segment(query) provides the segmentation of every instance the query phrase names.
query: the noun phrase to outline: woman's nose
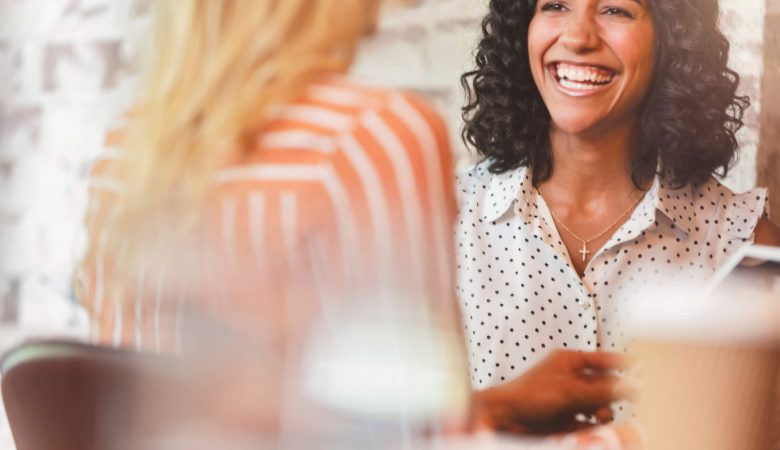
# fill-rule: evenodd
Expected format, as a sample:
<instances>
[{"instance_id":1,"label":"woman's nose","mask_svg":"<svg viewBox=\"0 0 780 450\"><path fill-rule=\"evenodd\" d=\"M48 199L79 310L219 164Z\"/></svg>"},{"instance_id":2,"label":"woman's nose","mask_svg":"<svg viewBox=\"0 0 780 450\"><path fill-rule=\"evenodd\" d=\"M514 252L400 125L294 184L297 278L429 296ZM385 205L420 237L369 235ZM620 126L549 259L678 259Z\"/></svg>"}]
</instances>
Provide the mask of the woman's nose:
<instances>
[{"instance_id":1,"label":"woman's nose","mask_svg":"<svg viewBox=\"0 0 780 450\"><path fill-rule=\"evenodd\" d=\"M578 53L596 49L600 44L600 37L598 31L598 25L594 16L589 13L583 13L579 14L572 14L568 19L564 25L565 27L559 39L560 43L570 50Z\"/></svg>"}]
</instances>

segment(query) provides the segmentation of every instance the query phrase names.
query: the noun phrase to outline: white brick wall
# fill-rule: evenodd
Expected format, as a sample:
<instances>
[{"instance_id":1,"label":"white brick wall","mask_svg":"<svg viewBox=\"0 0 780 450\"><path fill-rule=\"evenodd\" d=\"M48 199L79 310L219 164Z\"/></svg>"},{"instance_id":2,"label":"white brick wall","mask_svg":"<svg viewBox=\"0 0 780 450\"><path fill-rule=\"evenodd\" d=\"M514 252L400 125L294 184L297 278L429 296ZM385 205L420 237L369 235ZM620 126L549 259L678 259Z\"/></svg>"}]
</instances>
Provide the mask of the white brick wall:
<instances>
[{"instance_id":1,"label":"white brick wall","mask_svg":"<svg viewBox=\"0 0 780 450\"><path fill-rule=\"evenodd\" d=\"M69 274L78 250L78 237L85 198L84 177L89 161L99 149L106 124L129 96L130 48L123 40L141 20L143 1L77 0L0 0L0 68L5 75L0 92L0 246L0 292L5 320L15 320L24 327L71 327L76 317L60 317L54 325L37 313L55 308L60 300L69 298Z\"/></svg>"},{"instance_id":2,"label":"white brick wall","mask_svg":"<svg viewBox=\"0 0 780 450\"><path fill-rule=\"evenodd\" d=\"M766 2L762 0L720 0L724 11L723 26L732 44L731 65L742 77L742 93L751 96L752 106L748 111L746 118L746 126L738 137L741 144L741 157L737 166L726 182L732 189L743 191L754 187L756 183L756 161L759 135L758 124L761 102L760 94L762 74L764 69L763 56L764 18L766 11Z\"/></svg>"},{"instance_id":3,"label":"white brick wall","mask_svg":"<svg viewBox=\"0 0 780 450\"><path fill-rule=\"evenodd\" d=\"M137 45L134 37L141 35L146 24L147 0L0 0L0 73L5 74L0 89L0 284L0 326L17 324L26 329L49 328L77 328L83 325L83 318L69 310L69 274L80 249L80 223L85 201L85 175L90 161L99 150L103 132L112 118L127 106L131 98ZM422 90L438 105L450 123L455 150L464 162L465 151L457 138L462 97L458 75L471 65L471 53L478 36L478 26L486 0L425 0L421 5L393 16L382 25L379 35L367 42L354 70L359 76L386 84ZM741 135L744 145L743 159L728 182L739 190L755 184L756 123L760 75L762 71L761 44L765 0L724 0L725 22L734 45L734 64L744 77L745 89L754 99L747 130ZM5 339L0 332L0 348Z\"/></svg>"}]
</instances>

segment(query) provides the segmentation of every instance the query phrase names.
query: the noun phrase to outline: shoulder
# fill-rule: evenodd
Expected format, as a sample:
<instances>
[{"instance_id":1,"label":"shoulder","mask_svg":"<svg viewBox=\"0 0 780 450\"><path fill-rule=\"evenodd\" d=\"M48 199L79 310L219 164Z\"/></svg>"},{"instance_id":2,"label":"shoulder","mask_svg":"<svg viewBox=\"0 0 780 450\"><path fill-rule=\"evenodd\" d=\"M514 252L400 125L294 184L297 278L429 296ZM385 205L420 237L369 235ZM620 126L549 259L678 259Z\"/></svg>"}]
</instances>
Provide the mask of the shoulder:
<instances>
[{"instance_id":1,"label":"shoulder","mask_svg":"<svg viewBox=\"0 0 780 450\"><path fill-rule=\"evenodd\" d=\"M767 199L767 190L764 188L756 188L743 192L735 192L716 178L712 177L704 183L691 187L694 197L694 201L698 203L708 203L711 205L718 205L721 209L740 208L749 208L759 209L751 212L759 214L763 212Z\"/></svg>"},{"instance_id":2,"label":"shoulder","mask_svg":"<svg viewBox=\"0 0 780 450\"><path fill-rule=\"evenodd\" d=\"M716 224L720 232L733 237L752 240L761 220L765 215L767 206L767 190L763 188L756 188L738 194L714 178L712 178L706 182L691 188L693 196L693 212L700 216L700 221Z\"/></svg>"},{"instance_id":3,"label":"shoulder","mask_svg":"<svg viewBox=\"0 0 780 450\"><path fill-rule=\"evenodd\" d=\"M416 94L400 90L361 85L347 78L335 77L310 83L296 100L282 107L274 120L261 131L259 148L264 148L267 136L282 136L286 142L292 134L299 136L306 135L308 141L316 141L320 147L331 150L320 156L335 161L345 158L353 164L368 158L383 168L402 168L406 172L420 170L452 171L452 159L449 134L444 121L434 106ZM298 146L307 147L304 142Z\"/></svg>"},{"instance_id":4,"label":"shoulder","mask_svg":"<svg viewBox=\"0 0 780 450\"><path fill-rule=\"evenodd\" d=\"M456 184L458 204L462 206L472 203L477 203L486 195L489 190L493 175L489 170L490 161L486 159L480 162L474 164L459 172L456 177Z\"/></svg>"},{"instance_id":5,"label":"shoulder","mask_svg":"<svg viewBox=\"0 0 780 450\"><path fill-rule=\"evenodd\" d=\"M389 173L388 169L404 172L400 176L407 176L411 172L430 172L433 165L439 171L452 172L449 138L444 122L433 106L414 93L359 84L348 78L340 76L328 76L308 83L297 97L273 111L273 117L261 128L257 130L255 150L243 160L241 164L256 164L268 161L271 155L277 155L279 161L300 160L314 161L330 169L348 168L360 172L370 171ZM299 152L282 152L292 148Z\"/></svg>"},{"instance_id":6,"label":"shoulder","mask_svg":"<svg viewBox=\"0 0 780 450\"><path fill-rule=\"evenodd\" d=\"M433 139L447 137L445 122L434 106L415 93L403 90L383 88L359 83L346 77L330 77L313 83L306 87L301 97L290 105L292 110L297 106L307 106L309 113L313 107L342 117L341 127L335 131L348 131L352 128L375 124L371 121L381 117L385 126L396 132L401 127L413 132L426 132L433 135Z\"/></svg>"}]
</instances>

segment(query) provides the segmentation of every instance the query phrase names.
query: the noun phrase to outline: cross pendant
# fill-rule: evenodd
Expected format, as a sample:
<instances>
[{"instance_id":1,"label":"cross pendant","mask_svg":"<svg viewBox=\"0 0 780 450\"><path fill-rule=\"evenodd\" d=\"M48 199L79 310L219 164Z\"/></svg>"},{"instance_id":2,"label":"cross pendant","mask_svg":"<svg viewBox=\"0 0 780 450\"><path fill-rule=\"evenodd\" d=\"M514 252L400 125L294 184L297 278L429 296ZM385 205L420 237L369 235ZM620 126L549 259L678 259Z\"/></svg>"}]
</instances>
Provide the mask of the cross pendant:
<instances>
[{"instance_id":1,"label":"cross pendant","mask_svg":"<svg viewBox=\"0 0 780 450\"><path fill-rule=\"evenodd\" d=\"M586 261L587 257L591 252L588 250L587 245L587 244L583 242L583 246L582 248L579 252L582 256L582 260L583 262Z\"/></svg>"}]
</instances>

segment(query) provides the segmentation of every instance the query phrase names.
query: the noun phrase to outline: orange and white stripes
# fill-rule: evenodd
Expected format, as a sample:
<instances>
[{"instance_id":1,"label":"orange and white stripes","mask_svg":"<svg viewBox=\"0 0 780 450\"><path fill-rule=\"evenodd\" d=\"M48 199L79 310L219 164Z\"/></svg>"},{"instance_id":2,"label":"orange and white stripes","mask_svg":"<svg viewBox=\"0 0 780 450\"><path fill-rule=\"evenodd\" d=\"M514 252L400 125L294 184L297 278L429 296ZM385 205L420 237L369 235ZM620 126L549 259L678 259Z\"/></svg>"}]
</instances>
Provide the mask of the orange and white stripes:
<instances>
[{"instance_id":1,"label":"orange and white stripes","mask_svg":"<svg viewBox=\"0 0 780 450\"><path fill-rule=\"evenodd\" d=\"M140 268L134 293L119 294L122 298L107 298L112 291L105 286L112 259L121 257L120 251L99 246L104 226L122 186L110 164L120 153L112 149L95 167L90 183L91 206L87 218L88 233L100 251L80 266L81 298L95 318L95 337L104 343L157 351L177 350L181 346L182 309L201 308L223 321L251 329L271 328L282 335L314 318L326 318L339 295L402 288L436 304L443 316L456 316L453 296L451 227L455 212L449 149L445 127L435 111L412 95L358 87L336 78L311 85L298 99L279 109L271 122L257 135L256 146L236 163L219 171L215 178L216 202L207 207L210 232L203 247L215 250L184 255L182 259L196 258L207 276L192 281L184 291L174 286L176 263L149 273Z\"/></svg>"}]
</instances>

